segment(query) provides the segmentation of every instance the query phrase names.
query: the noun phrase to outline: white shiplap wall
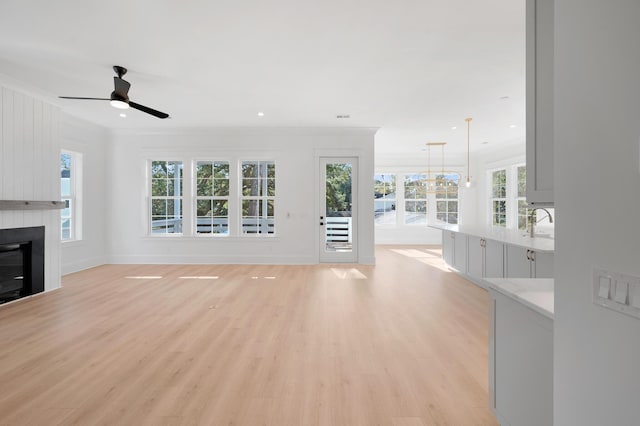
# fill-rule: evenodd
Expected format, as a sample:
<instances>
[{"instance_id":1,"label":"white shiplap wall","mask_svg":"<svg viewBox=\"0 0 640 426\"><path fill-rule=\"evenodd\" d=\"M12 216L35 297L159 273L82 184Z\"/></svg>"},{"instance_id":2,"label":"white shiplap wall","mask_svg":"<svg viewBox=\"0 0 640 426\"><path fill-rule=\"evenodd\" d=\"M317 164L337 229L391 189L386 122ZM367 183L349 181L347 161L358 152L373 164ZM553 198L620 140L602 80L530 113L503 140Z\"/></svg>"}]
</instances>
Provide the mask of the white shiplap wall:
<instances>
[{"instance_id":1,"label":"white shiplap wall","mask_svg":"<svg viewBox=\"0 0 640 426\"><path fill-rule=\"evenodd\" d=\"M0 86L0 200L60 200L59 161L59 109L49 104L5 87ZM32 211L0 211L0 229L45 225L45 291L60 287L60 210L34 210Z\"/></svg>"}]
</instances>

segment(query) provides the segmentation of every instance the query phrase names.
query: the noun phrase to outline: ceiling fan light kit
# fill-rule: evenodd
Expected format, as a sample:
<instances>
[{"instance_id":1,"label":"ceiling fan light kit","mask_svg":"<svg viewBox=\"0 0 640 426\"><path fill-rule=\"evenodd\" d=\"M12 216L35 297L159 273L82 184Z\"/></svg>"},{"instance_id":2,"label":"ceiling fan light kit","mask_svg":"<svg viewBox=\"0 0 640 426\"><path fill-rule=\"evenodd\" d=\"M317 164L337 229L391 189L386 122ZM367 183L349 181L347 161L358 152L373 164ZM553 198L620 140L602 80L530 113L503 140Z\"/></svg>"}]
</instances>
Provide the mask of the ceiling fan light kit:
<instances>
[{"instance_id":1,"label":"ceiling fan light kit","mask_svg":"<svg viewBox=\"0 0 640 426\"><path fill-rule=\"evenodd\" d=\"M124 109L133 108L161 119L169 118L169 114L165 113L143 105L130 101L128 94L131 84L122 78L127 73L127 69L117 65L112 67L117 75L114 79L114 89L109 98L72 97L66 96L59 96L64 99L89 100L108 100L113 108Z\"/></svg>"}]
</instances>

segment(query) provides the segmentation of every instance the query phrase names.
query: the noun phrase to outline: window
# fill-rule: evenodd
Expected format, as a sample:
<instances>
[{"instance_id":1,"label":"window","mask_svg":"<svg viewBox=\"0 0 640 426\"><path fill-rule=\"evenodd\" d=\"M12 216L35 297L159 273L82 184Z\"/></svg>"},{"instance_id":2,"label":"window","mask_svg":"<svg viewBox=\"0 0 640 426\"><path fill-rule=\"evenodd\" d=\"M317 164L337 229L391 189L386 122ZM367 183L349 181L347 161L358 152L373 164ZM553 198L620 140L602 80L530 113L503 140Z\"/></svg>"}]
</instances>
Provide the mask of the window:
<instances>
[{"instance_id":1,"label":"window","mask_svg":"<svg viewBox=\"0 0 640 426\"><path fill-rule=\"evenodd\" d=\"M492 217L492 225L496 226L505 227L507 226L507 212L506 169L502 169L500 170L496 170L491 173L491 195Z\"/></svg>"},{"instance_id":2,"label":"window","mask_svg":"<svg viewBox=\"0 0 640 426\"><path fill-rule=\"evenodd\" d=\"M530 221L536 222L536 211L527 208L526 193L526 166L517 166L517 192L518 214L518 230L525 230L529 229Z\"/></svg>"},{"instance_id":3,"label":"window","mask_svg":"<svg viewBox=\"0 0 640 426\"><path fill-rule=\"evenodd\" d=\"M271 161L243 161L241 166L242 180L241 208L242 210L241 225L242 233L246 235L251 234L275 234L275 163Z\"/></svg>"},{"instance_id":4,"label":"window","mask_svg":"<svg viewBox=\"0 0 640 426\"><path fill-rule=\"evenodd\" d=\"M404 211L404 223L414 225L422 225L427 223L428 208L427 197L427 176L424 174L413 174L404 176L404 196L405 200Z\"/></svg>"},{"instance_id":5,"label":"window","mask_svg":"<svg viewBox=\"0 0 640 426\"><path fill-rule=\"evenodd\" d=\"M228 235L229 231L229 219L228 215L229 201L229 162L207 161L196 161L196 184L196 234Z\"/></svg>"},{"instance_id":6,"label":"window","mask_svg":"<svg viewBox=\"0 0 640 426\"><path fill-rule=\"evenodd\" d=\"M183 183L183 167L182 162L176 161L152 161L150 169L151 183L151 196L150 201L151 225L150 230L152 234L175 234L182 233L182 224L183 218L182 205Z\"/></svg>"},{"instance_id":7,"label":"window","mask_svg":"<svg viewBox=\"0 0 640 426\"><path fill-rule=\"evenodd\" d=\"M81 220L81 166L82 154L69 151L63 151L60 156L61 184L61 198L65 205L64 209L61 212L61 237L62 241L81 240L81 228L80 224Z\"/></svg>"},{"instance_id":8,"label":"window","mask_svg":"<svg viewBox=\"0 0 640 426\"><path fill-rule=\"evenodd\" d=\"M451 224L458 224L458 188L460 175L456 173L447 173L445 174L440 174L436 176L436 219L439 221Z\"/></svg>"},{"instance_id":9,"label":"window","mask_svg":"<svg viewBox=\"0 0 640 426\"><path fill-rule=\"evenodd\" d=\"M396 174L376 174L374 177L374 195L375 217L375 224L396 224Z\"/></svg>"}]
</instances>

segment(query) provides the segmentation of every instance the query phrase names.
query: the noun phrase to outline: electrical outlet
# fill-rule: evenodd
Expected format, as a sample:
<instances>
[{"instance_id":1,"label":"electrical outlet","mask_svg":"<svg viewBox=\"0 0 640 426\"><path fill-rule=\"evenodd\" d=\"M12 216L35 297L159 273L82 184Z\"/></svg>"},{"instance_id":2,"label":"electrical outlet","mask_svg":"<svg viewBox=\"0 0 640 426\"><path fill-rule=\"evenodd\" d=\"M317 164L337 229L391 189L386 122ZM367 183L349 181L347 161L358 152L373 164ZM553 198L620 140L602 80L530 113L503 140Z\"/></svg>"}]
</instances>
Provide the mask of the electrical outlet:
<instances>
[{"instance_id":1,"label":"electrical outlet","mask_svg":"<svg viewBox=\"0 0 640 426\"><path fill-rule=\"evenodd\" d=\"M620 312L640 319L640 278L622 273L609 271L595 267L593 269L593 303L600 306Z\"/></svg>"}]
</instances>

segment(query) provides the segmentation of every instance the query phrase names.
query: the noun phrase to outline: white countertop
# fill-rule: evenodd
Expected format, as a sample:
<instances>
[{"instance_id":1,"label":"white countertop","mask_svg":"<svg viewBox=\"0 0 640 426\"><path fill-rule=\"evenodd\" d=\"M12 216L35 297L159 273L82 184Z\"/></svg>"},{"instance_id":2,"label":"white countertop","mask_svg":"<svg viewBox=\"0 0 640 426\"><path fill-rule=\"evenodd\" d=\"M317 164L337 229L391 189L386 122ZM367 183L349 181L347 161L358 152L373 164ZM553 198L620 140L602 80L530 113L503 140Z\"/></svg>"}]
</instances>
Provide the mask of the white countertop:
<instances>
[{"instance_id":1,"label":"white countertop","mask_svg":"<svg viewBox=\"0 0 640 426\"><path fill-rule=\"evenodd\" d=\"M500 293L514 300L519 302L545 316L553 320L554 316L554 279L511 278L486 278L482 280L487 284L489 289Z\"/></svg>"},{"instance_id":2,"label":"white countertop","mask_svg":"<svg viewBox=\"0 0 640 426\"><path fill-rule=\"evenodd\" d=\"M446 224L427 225L432 228L451 231L496 241L535 250L541 252L554 252L554 240L550 238L537 237L533 238L526 236L526 232L521 230L517 230L494 227L495 228L462 226Z\"/></svg>"}]
</instances>

